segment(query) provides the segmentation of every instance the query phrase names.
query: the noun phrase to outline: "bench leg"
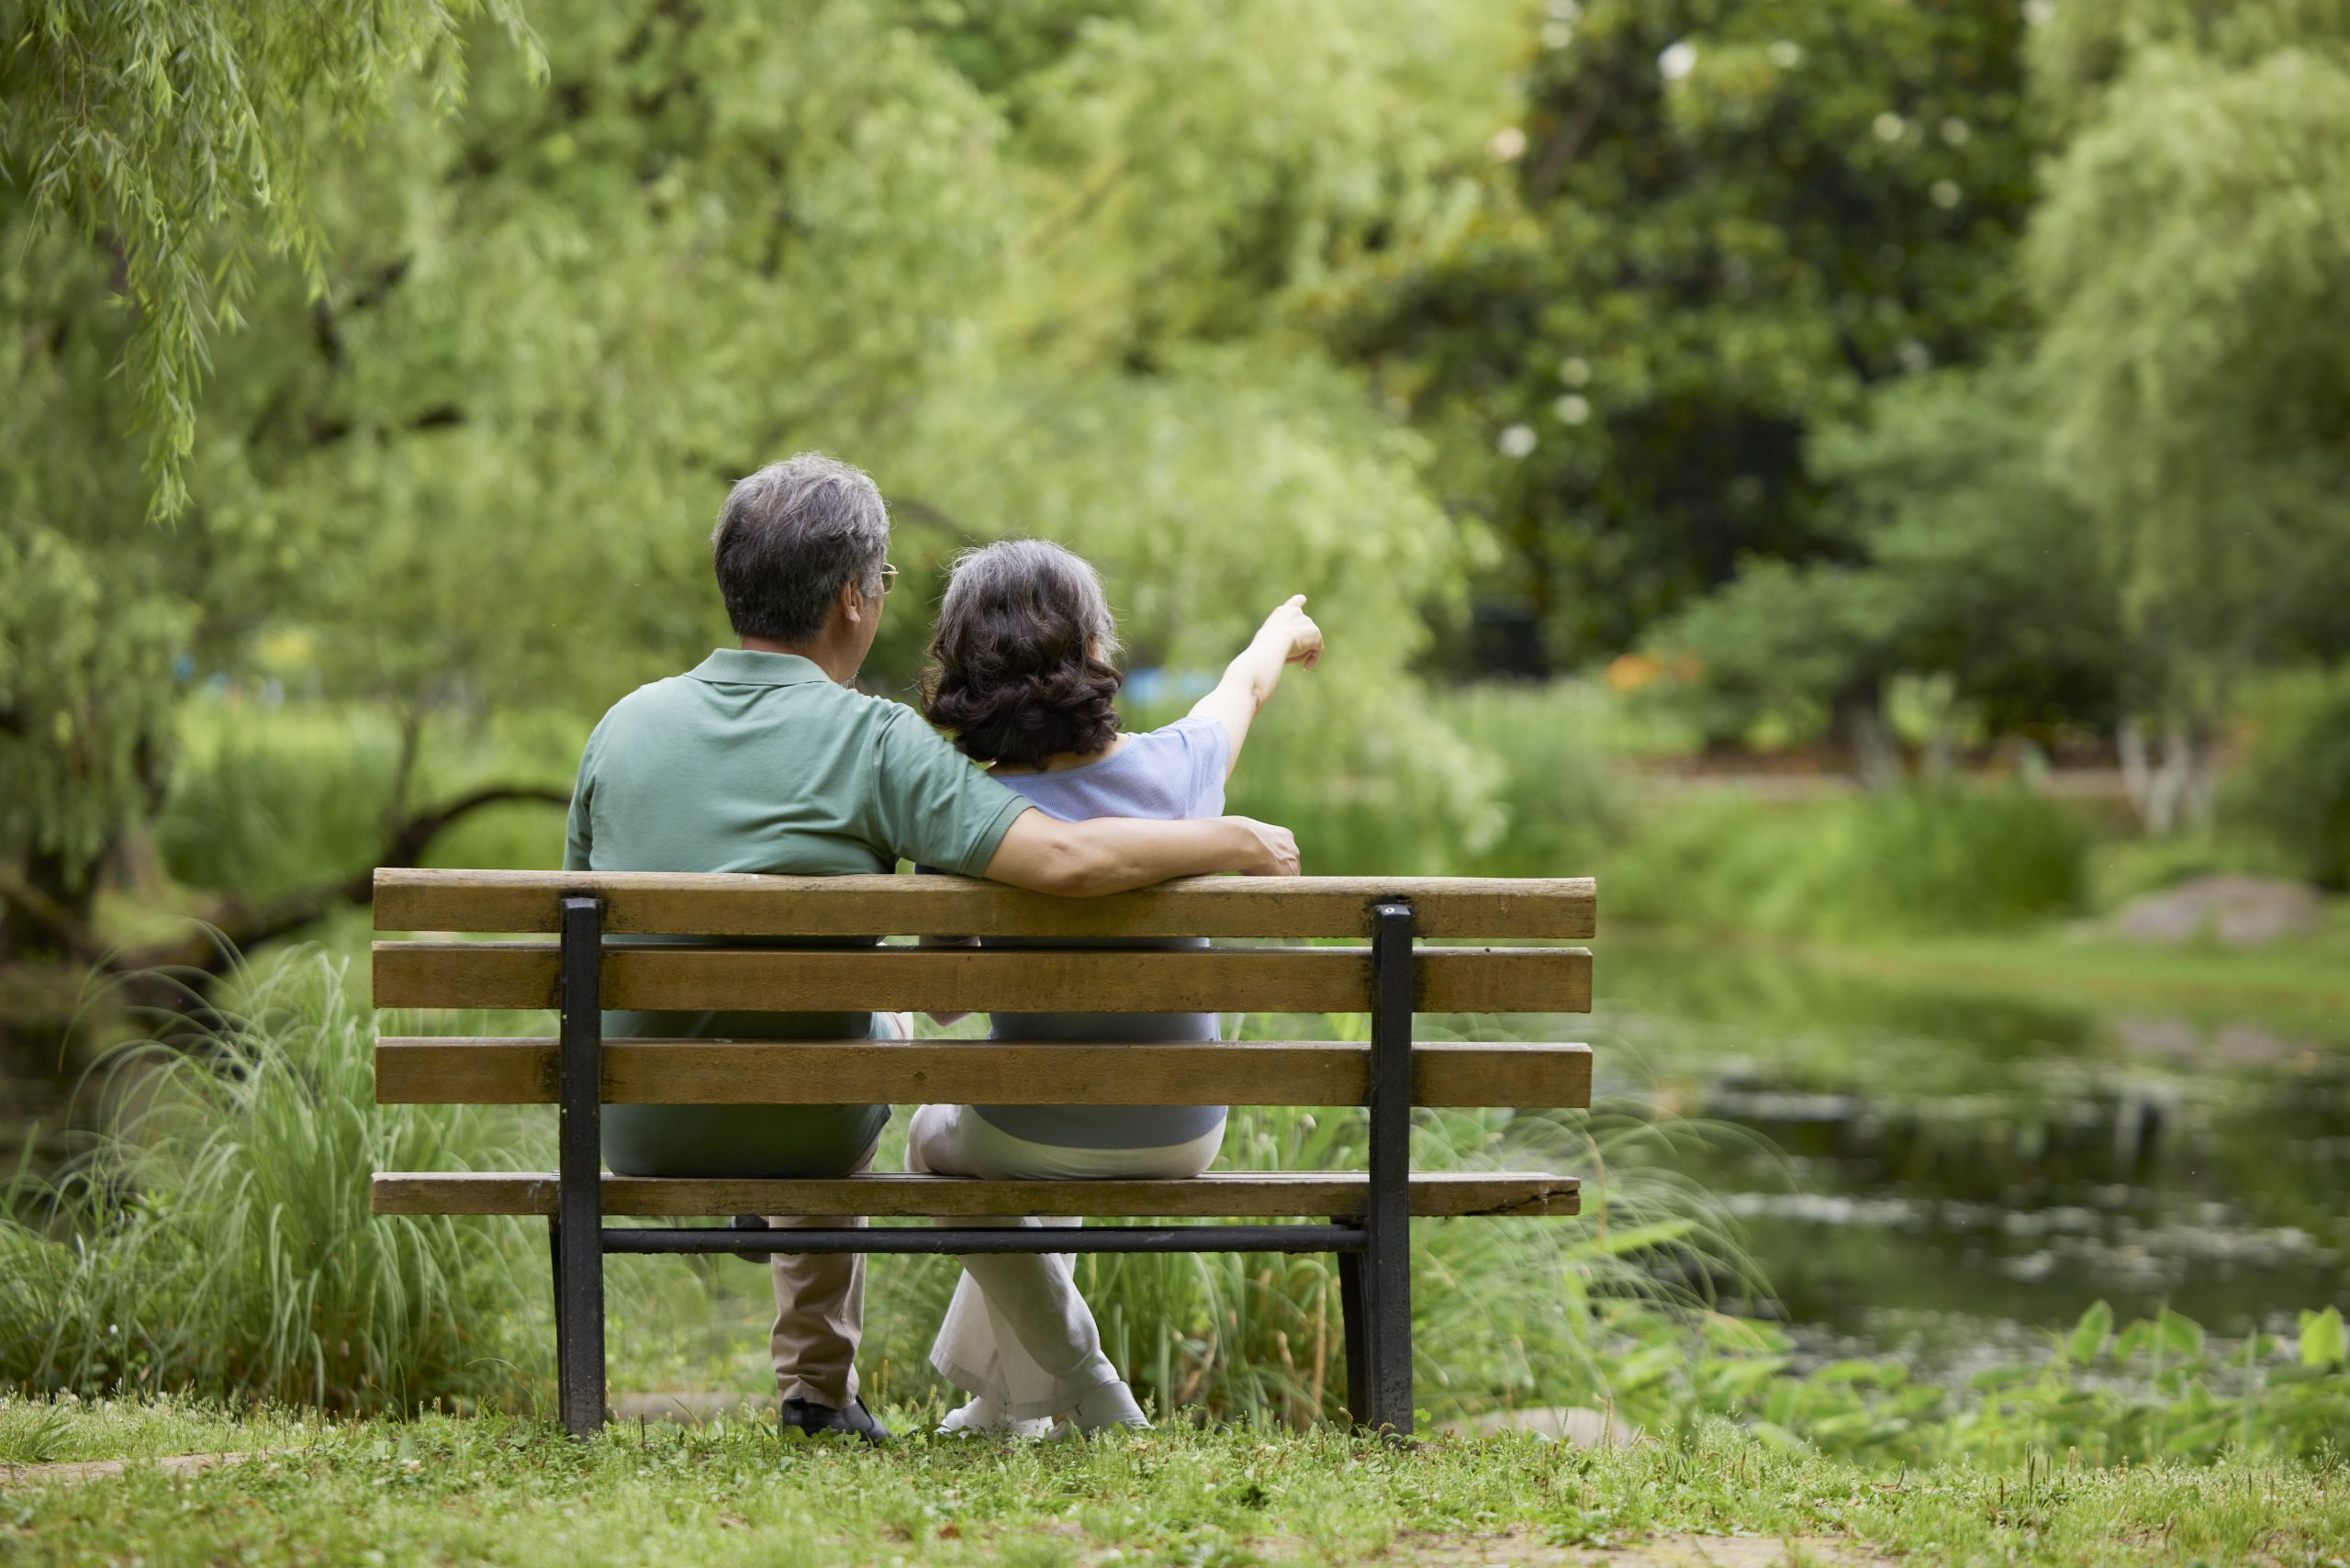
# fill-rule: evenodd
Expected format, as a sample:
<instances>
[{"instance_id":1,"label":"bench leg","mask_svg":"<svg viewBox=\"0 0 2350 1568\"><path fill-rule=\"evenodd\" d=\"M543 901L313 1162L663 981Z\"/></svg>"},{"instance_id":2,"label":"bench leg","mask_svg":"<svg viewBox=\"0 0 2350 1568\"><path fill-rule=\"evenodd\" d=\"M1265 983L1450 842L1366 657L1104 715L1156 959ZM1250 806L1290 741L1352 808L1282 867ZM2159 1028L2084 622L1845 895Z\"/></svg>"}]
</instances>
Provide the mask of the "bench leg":
<instances>
[{"instance_id":1,"label":"bench leg","mask_svg":"<svg viewBox=\"0 0 2350 1568\"><path fill-rule=\"evenodd\" d=\"M562 1315L560 1309L563 1297L564 1277L562 1266L561 1231L559 1218L551 1215L547 1221L551 1273L551 1305L554 1308L556 1337L556 1355L558 1369L562 1364Z\"/></svg>"},{"instance_id":2,"label":"bench leg","mask_svg":"<svg viewBox=\"0 0 2350 1568\"><path fill-rule=\"evenodd\" d=\"M1371 1051L1369 1104L1368 1201L1364 1221L1366 1249L1360 1257L1359 1295L1363 1311L1364 1398L1352 1407L1359 1422L1373 1429L1409 1439L1414 1427L1414 1378L1411 1317L1409 1201L1413 1023L1416 1002L1414 969L1415 919L1409 904L1380 904L1373 910Z\"/></svg>"},{"instance_id":3,"label":"bench leg","mask_svg":"<svg viewBox=\"0 0 2350 1568\"><path fill-rule=\"evenodd\" d=\"M1337 1255L1339 1299L1342 1316L1342 1343L1346 1367L1346 1406L1350 1419L1359 1426L1372 1425L1368 1340L1369 1307L1365 1294L1363 1260L1360 1253L1347 1252Z\"/></svg>"},{"instance_id":4,"label":"bench leg","mask_svg":"<svg viewBox=\"0 0 2350 1568\"><path fill-rule=\"evenodd\" d=\"M557 1211L554 1224L559 1415L565 1428L576 1438L588 1438L601 1429L605 1413L605 1327L600 1200L601 1166L599 1116L601 1031L600 1006L601 905L596 899L566 896L562 902L560 941L559 1157Z\"/></svg>"}]
</instances>

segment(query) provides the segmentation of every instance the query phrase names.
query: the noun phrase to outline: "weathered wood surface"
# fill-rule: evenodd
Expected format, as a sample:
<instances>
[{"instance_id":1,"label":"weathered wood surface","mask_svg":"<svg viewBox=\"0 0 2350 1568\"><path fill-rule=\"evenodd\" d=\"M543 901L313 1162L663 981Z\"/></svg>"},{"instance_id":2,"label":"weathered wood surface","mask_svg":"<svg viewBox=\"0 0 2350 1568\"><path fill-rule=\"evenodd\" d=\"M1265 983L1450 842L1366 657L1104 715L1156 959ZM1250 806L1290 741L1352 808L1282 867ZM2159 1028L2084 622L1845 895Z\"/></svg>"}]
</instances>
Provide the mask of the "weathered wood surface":
<instances>
[{"instance_id":1,"label":"weathered wood surface","mask_svg":"<svg viewBox=\"0 0 2350 1568\"><path fill-rule=\"evenodd\" d=\"M708 1040L614 1040L603 1047L601 1099L608 1103L834 1103L936 1102L1020 1104L1360 1104L1366 1099L1369 1047L1361 1043L1316 1041L1159 1044L968 1041L737 1042ZM556 1100L557 1048L553 1038L384 1037L375 1047L375 1097L384 1103L552 1103ZM1427 1106L1580 1107L1589 1104L1592 1056L1584 1044L1426 1042L1413 1047L1414 1103Z\"/></svg>"},{"instance_id":2,"label":"weathered wood surface","mask_svg":"<svg viewBox=\"0 0 2350 1568\"><path fill-rule=\"evenodd\" d=\"M604 897L607 933L733 936L963 935L1340 938L1366 936L1372 904L1398 899L1412 902L1420 938L1585 939L1595 935L1596 890L1593 879L1192 878L1133 893L1081 899L1032 893L962 878L875 876L806 878L739 874L592 873L386 868L375 872L375 924L378 930L480 933L554 931L559 896L581 890Z\"/></svg>"},{"instance_id":3,"label":"weathered wood surface","mask_svg":"<svg viewBox=\"0 0 2350 1568\"><path fill-rule=\"evenodd\" d=\"M950 1217L1053 1214L1104 1217L1359 1216L1366 1207L1367 1180L1361 1172L1223 1172L1192 1179L1033 1182L977 1180L904 1174L781 1181L603 1177L603 1211L608 1216L673 1217L752 1214L780 1215L863 1215L874 1217ZM375 1174L372 1188L373 1211L379 1215L550 1215L555 1207L554 1173L390 1173ZM1579 1212L1579 1180L1528 1172L1448 1172L1412 1176L1412 1213L1426 1216L1569 1215Z\"/></svg>"},{"instance_id":4,"label":"weathered wood surface","mask_svg":"<svg viewBox=\"0 0 2350 1568\"><path fill-rule=\"evenodd\" d=\"M823 1012L909 1009L934 1012L1358 1012L1369 1007L1370 964L1367 948L1281 947L1142 951L893 947L807 950L645 945L606 948L600 976L605 1006L618 1009ZM375 943L373 966L375 1006L539 1010L555 1005L557 950L551 942L420 942ZM1423 948L1414 954L1416 1007L1421 1012L1583 1012L1591 1005L1591 957L1581 948Z\"/></svg>"}]
</instances>

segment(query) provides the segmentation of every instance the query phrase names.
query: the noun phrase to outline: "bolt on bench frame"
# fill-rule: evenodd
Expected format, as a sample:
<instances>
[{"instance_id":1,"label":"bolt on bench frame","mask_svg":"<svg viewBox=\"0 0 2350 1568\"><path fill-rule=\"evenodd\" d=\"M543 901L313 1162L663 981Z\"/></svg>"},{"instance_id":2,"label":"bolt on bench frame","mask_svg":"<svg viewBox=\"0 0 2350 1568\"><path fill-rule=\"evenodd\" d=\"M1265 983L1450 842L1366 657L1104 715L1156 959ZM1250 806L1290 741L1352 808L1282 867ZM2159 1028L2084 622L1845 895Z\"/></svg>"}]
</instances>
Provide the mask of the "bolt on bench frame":
<instances>
[{"instance_id":1,"label":"bolt on bench frame","mask_svg":"<svg viewBox=\"0 0 2350 1568\"><path fill-rule=\"evenodd\" d=\"M1422 1003L1415 975L1416 914L1405 880L1387 882L1400 895L1371 903L1368 1010L1371 1022L1365 1098L1369 1119L1367 1190L1360 1219L1336 1215L1326 1223L1024 1227L790 1228L752 1232L696 1226L617 1227L606 1226L599 1120L607 1060L602 1028L608 903L597 891L565 891L558 900L554 997L560 1018L554 1072L559 1157L549 1228L556 1316L559 1417L576 1437L599 1430L606 1413L605 1253L1186 1253L1213 1251L1329 1252L1337 1257L1348 1412L1360 1426L1407 1435L1412 1428L1410 1113L1414 1103L1413 1015ZM384 905L385 880L437 874L379 872L378 927L397 930L401 913ZM1573 1213L1575 1182L1561 1178L1540 1212ZM1576 935L1588 935L1590 885L1583 881L1584 915ZM378 995L385 990L384 953L402 945L378 947ZM520 873L500 879L545 882L556 875ZM575 885L617 879L573 876L557 879ZM387 1210L379 1176L377 1208Z\"/></svg>"}]
</instances>

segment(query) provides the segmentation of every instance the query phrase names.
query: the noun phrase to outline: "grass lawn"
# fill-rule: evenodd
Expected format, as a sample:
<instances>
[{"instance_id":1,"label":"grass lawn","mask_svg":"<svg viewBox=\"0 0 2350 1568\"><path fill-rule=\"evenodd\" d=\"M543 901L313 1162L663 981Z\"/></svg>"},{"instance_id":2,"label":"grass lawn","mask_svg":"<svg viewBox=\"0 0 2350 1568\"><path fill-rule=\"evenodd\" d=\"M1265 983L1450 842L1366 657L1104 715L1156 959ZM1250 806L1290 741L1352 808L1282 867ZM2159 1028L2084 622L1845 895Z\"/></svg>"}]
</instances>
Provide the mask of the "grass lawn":
<instances>
[{"instance_id":1,"label":"grass lawn","mask_svg":"<svg viewBox=\"0 0 2350 1568\"><path fill-rule=\"evenodd\" d=\"M2350 1561L2350 1473L2340 1467L2235 1463L2097 1471L2041 1463L1998 1474L1964 1467L1894 1474L1784 1450L1720 1426L1680 1443L1588 1453L1525 1438L1435 1440L1411 1450L1333 1431L1168 1429L1117 1440L1033 1446L912 1439L878 1452L833 1441L781 1443L767 1426L617 1427L594 1444L571 1444L544 1426L499 1417L337 1422L275 1411L236 1419L181 1404L100 1406L0 1403L0 1558L14 1562L246 1562L778 1563L1424 1563L1729 1562L2330 1564ZM8 1466L207 1450L250 1456L198 1471L170 1472L142 1459L110 1475Z\"/></svg>"},{"instance_id":2,"label":"grass lawn","mask_svg":"<svg viewBox=\"0 0 2350 1568\"><path fill-rule=\"evenodd\" d=\"M1714 940L1787 952L1815 965L1886 979L2088 1003L2123 1004L2194 1015L2251 1013L2280 1021L2338 1025L2350 1019L2350 933L2338 931L2256 949L2232 949L2210 944L2167 946L2126 943L2035 931L2009 935L1950 936L1870 943L1847 943L1715 933Z\"/></svg>"}]
</instances>

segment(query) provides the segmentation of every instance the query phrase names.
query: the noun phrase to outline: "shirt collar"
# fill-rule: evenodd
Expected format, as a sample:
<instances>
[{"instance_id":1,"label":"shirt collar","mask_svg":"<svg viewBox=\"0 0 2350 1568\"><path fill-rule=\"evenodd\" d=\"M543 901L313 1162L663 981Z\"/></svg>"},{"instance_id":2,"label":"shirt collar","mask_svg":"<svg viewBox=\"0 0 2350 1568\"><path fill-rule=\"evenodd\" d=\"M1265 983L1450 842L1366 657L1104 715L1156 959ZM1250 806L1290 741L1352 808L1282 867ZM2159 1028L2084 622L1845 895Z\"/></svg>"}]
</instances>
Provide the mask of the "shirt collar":
<instances>
[{"instance_id":1,"label":"shirt collar","mask_svg":"<svg viewBox=\"0 0 2350 1568\"><path fill-rule=\"evenodd\" d=\"M689 673L689 678L717 685L778 687L829 681L829 677L813 662L800 655L739 649L717 649Z\"/></svg>"}]
</instances>

